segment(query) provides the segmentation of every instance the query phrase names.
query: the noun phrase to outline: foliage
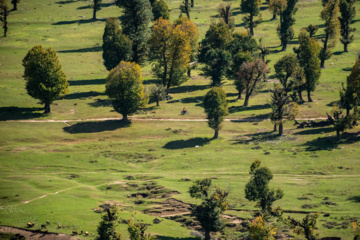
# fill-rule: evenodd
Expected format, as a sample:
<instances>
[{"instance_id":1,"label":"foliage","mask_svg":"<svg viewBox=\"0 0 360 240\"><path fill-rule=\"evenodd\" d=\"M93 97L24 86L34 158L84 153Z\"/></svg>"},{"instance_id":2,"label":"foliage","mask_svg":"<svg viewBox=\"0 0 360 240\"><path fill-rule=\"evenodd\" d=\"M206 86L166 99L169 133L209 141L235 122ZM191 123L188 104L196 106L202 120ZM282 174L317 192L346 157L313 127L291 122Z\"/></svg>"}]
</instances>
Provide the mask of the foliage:
<instances>
[{"instance_id":1,"label":"foliage","mask_svg":"<svg viewBox=\"0 0 360 240\"><path fill-rule=\"evenodd\" d=\"M180 6L180 10L182 13L186 13L188 19L189 18L190 20L190 10L191 10L189 6L189 0L183 0L183 1Z\"/></svg>"},{"instance_id":2,"label":"foliage","mask_svg":"<svg viewBox=\"0 0 360 240\"><path fill-rule=\"evenodd\" d=\"M115 18L107 18L105 28L103 36L103 46L102 44L103 52L102 56L104 60L104 64L107 70L110 70L117 66L121 61L126 61L130 60L132 53L132 42L127 36L123 34L121 29L119 27L119 21Z\"/></svg>"},{"instance_id":3,"label":"foliage","mask_svg":"<svg viewBox=\"0 0 360 240\"><path fill-rule=\"evenodd\" d=\"M159 106L159 103L160 101L165 99L166 95L166 89L162 84L158 84L153 86L150 88L150 97L152 97L156 102L157 106Z\"/></svg>"},{"instance_id":4,"label":"foliage","mask_svg":"<svg viewBox=\"0 0 360 240\"><path fill-rule=\"evenodd\" d=\"M278 35L281 41L282 49L282 51L286 51L287 45L289 41L293 39L294 35L294 31L292 27L295 23L295 18L294 18L297 11L296 5L298 1L299 0L287 0L286 3L287 3L285 8L283 5L283 11L280 11L280 23L277 29Z\"/></svg>"},{"instance_id":5,"label":"foliage","mask_svg":"<svg viewBox=\"0 0 360 240\"><path fill-rule=\"evenodd\" d=\"M96 240L121 240L121 234L117 232L116 227L117 229L119 218L118 210L117 206L113 207L108 206L106 209L105 207L106 213L102 215L102 219L99 224L97 229L98 235L95 239Z\"/></svg>"},{"instance_id":6,"label":"foliage","mask_svg":"<svg viewBox=\"0 0 360 240\"><path fill-rule=\"evenodd\" d=\"M354 35L351 35L352 32L355 32L356 29L351 27L351 24L356 14L356 10L354 4L355 4L355 0L340 0L340 6L339 4L341 16L339 18L341 30L340 31L342 37L340 40L341 42L344 46L344 52L348 52L348 45L352 43L354 39Z\"/></svg>"},{"instance_id":7,"label":"foliage","mask_svg":"<svg viewBox=\"0 0 360 240\"><path fill-rule=\"evenodd\" d=\"M100 10L101 10L101 6L102 0L93 0L92 9L93 7L93 19L96 19L96 12Z\"/></svg>"},{"instance_id":8,"label":"foliage","mask_svg":"<svg viewBox=\"0 0 360 240\"><path fill-rule=\"evenodd\" d=\"M298 84L298 75L302 73L301 68L294 54L289 54L284 56L274 65L275 71L275 75L282 85L284 90L286 93L290 92L294 90Z\"/></svg>"},{"instance_id":9,"label":"foliage","mask_svg":"<svg viewBox=\"0 0 360 240\"><path fill-rule=\"evenodd\" d=\"M148 52L147 42L150 35L150 30L149 25L153 17L151 5L149 0L135 0L131 1L125 0L116 0L116 5L123 9L123 13L120 18L123 32L125 34L131 39L133 44L132 47L133 54L132 61L142 65L145 62Z\"/></svg>"},{"instance_id":10,"label":"foliage","mask_svg":"<svg viewBox=\"0 0 360 240\"><path fill-rule=\"evenodd\" d=\"M258 22L254 20L254 17L258 16L260 12L260 6L262 2L261 0L241 0L240 8L243 13L247 14L243 19L246 25L246 28L250 30L250 33L253 37L254 35L254 26L255 28Z\"/></svg>"},{"instance_id":11,"label":"foliage","mask_svg":"<svg viewBox=\"0 0 360 240\"><path fill-rule=\"evenodd\" d=\"M257 51L258 47L258 45L254 37L249 34L247 33L249 32L244 32L242 33L234 33L231 40L228 45L226 49L231 52L233 56L241 52L248 52L252 54Z\"/></svg>"},{"instance_id":12,"label":"foliage","mask_svg":"<svg viewBox=\"0 0 360 240\"><path fill-rule=\"evenodd\" d=\"M260 167L261 163L261 162L260 160L256 160L251 164L249 174L253 175L254 174L256 169Z\"/></svg>"},{"instance_id":13,"label":"foliage","mask_svg":"<svg viewBox=\"0 0 360 240\"><path fill-rule=\"evenodd\" d=\"M268 168L264 167L260 167L261 162L257 162L256 164L253 163L250 170L251 178L245 187L245 197L250 201L258 201L256 206L260 206L262 210L262 213L266 215L271 213L272 209L272 204L277 200L282 199L284 192L280 189L275 190L269 188L269 182L273 177L272 173Z\"/></svg>"},{"instance_id":14,"label":"foliage","mask_svg":"<svg viewBox=\"0 0 360 240\"><path fill-rule=\"evenodd\" d=\"M8 25L7 18L9 14L9 8L7 4L7 0L0 0L0 21L3 22L4 35L2 36L6 37L8 28Z\"/></svg>"},{"instance_id":15,"label":"foliage","mask_svg":"<svg viewBox=\"0 0 360 240\"><path fill-rule=\"evenodd\" d=\"M331 111L332 114L335 121L334 122L334 128L337 134L337 137L339 141L341 138L341 134L346 130L352 127L353 119L352 120L352 115L343 115L343 111L341 107L335 105Z\"/></svg>"},{"instance_id":16,"label":"foliage","mask_svg":"<svg viewBox=\"0 0 360 240\"><path fill-rule=\"evenodd\" d=\"M155 20L159 19L161 16L164 20L165 19L169 20L170 16L168 6L164 0L156 0L152 5L152 12Z\"/></svg>"},{"instance_id":17,"label":"foliage","mask_svg":"<svg viewBox=\"0 0 360 240\"><path fill-rule=\"evenodd\" d=\"M150 236L150 234L146 234L145 231L147 230L148 224L141 223L137 222L135 222L135 213L133 213L131 218L129 219L128 224L128 231L130 240L154 240L157 238L153 236Z\"/></svg>"},{"instance_id":18,"label":"foliage","mask_svg":"<svg viewBox=\"0 0 360 240\"><path fill-rule=\"evenodd\" d=\"M187 79L184 75L189 64L191 52L191 39L189 33L186 33L186 27L182 26L188 23L186 22L175 26L168 20L160 18L154 22L151 36L149 40L149 45L152 53L150 60L154 63L153 72L156 76L162 79L162 84L167 87L167 89L174 85L179 85Z\"/></svg>"},{"instance_id":19,"label":"foliage","mask_svg":"<svg viewBox=\"0 0 360 240\"><path fill-rule=\"evenodd\" d=\"M193 207L192 209L192 213L200 223L201 226L205 232L205 239L210 240L210 232L220 231L223 227L223 226L220 214L224 212L228 207L228 203L225 198L228 196L228 192L216 187L215 190L212 190L212 194L210 194L211 186L211 179L204 179L202 180L198 180L190 187L189 191L191 196L198 199L202 199L202 203Z\"/></svg>"},{"instance_id":20,"label":"foliage","mask_svg":"<svg viewBox=\"0 0 360 240\"><path fill-rule=\"evenodd\" d=\"M247 107L248 105L249 99L252 94L256 91L257 88L261 87L261 83L265 81L266 77L266 75L269 71L266 64L261 59L257 59L253 62L246 62L241 65L238 75L238 79L235 81L239 81L240 83L236 83L237 86L237 84L241 84L244 86L245 92L245 97L244 106Z\"/></svg>"},{"instance_id":21,"label":"foliage","mask_svg":"<svg viewBox=\"0 0 360 240\"><path fill-rule=\"evenodd\" d=\"M321 61L321 68L325 68L325 60L328 60L332 55L332 51L335 47L339 37L340 26L339 17L338 19L339 7L339 0L329 0L324 7L324 8L321 12L320 16L325 22L325 37L326 38L322 39L323 45L321 49L319 57L320 57Z\"/></svg>"},{"instance_id":22,"label":"foliage","mask_svg":"<svg viewBox=\"0 0 360 240\"><path fill-rule=\"evenodd\" d=\"M276 20L277 15L278 15L286 8L287 4L287 0L270 0L268 4L268 8L273 14L273 19L271 20Z\"/></svg>"},{"instance_id":23,"label":"foliage","mask_svg":"<svg viewBox=\"0 0 360 240\"><path fill-rule=\"evenodd\" d=\"M207 115L208 123L209 127L215 130L215 134L213 138L216 139L218 138L218 133L221 128L221 124L224 120L224 118L228 113L228 104L226 98L226 94L224 90L222 88L218 87L213 87L212 89L208 91L204 98L204 105L205 111Z\"/></svg>"},{"instance_id":24,"label":"foliage","mask_svg":"<svg viewBox=\"0 0 360 240\"><path fill-rule=\"evenodd\" d=\"M228 26L231 29L235 27L234 18L232 17L231 6L230 4L224 5L225 4L220 4L218 7L218 17L224 21Z\"/></svg>"},{"instance_id":25,"label":"foliage","mask_svg":"<svg viewBox=\"0 0 360 240\"><path fill-rule=\"evenodd\" d=\"M12 5L13 3L13 9L11 10L16 11L17 9L17 4L20 3L20 0L12 0L11 3Z\"/></svg>"},{"instance_id":26,"label":"foliage","mask_svg":"<svg viewBox=\"0 0 360 240\"><path fill-rule=\"evenodd\" d=\"M250 226L249 231L252 240L272 240L276 239L274 237L276 234L276 227L266 224L266 223L262 216L257 216L252 222Z\"/></svg>"},{"instance_id":27,"label":"foliage","mask_svg":"<svg viewBox=\"0 0 360 240\"><path fill-rule=\"evenodd\" d=\"M314 214L308 214L303 220L299 221L289 217L287 218L287 222L293 229L294 233L299 234L304 234L305 238L308 240L317 240L317 238L314 231L316 227L317 219L319 216L318 212Z\"/></svg>"},{"instance_id":28,"label":"foliage","mask_svg":"<svg viewBox=\"0 0 360 240\"><path fill-rule=\"evenodd\" d=\"M360 238L360 222L359 224L355 222L354 221L351 225L352 228L355 234L354 236L354 240L359 240Z\"/></svg>"},{"instance_id":29,"label":"foliage","mask_svg":"<svg viewBox=\"0 0 360 240\"><path fill-rule=\"evenodd\" d=\"M270 115L271 120L274 125L274 131L276 130L276 126L279 126L279 135L281 136L283 133L283 124L285 120L294 120L299 111L298 109L298 105L294 102L290 102L290 96L288 96L286 91L278 85L275 84L274 88L271 92L271 105L272 111Z\"/></svg>"},{"instance_id":30,"label":"foliage","mask_svg":"<svg viewBox=\"0 0 360 240\"><path fill-rule=\"evenodd\" d=\"M243 81L238 81L238 73L242 64L246 62L253 62L254 60L250 53L248 52L240 52L235 55L234 55L229 69L227 75L229 78L234 79L235 86L238 92L238 99L241 99L242 92L245 90L245 86Z\"/></svg>"},{"instance_id":31,"label":"foliage","mask_svg":"<svg viewBox=\"0 0 360 240\"><path fill-rule=\"evenodd\" d=\"M32 97L41 101L41 103L45 104L45 109L44 113L50 113L50 104L60 96L60 94L64 94L68 93L68 83L59 60L57 56L55 51L51 48L46 49L41 45L37 45L31 48L25 57L22 61L22 65L23 65L25 69L24 74L24 78L26 82L26 89L28 94Z\"/></svg>"},{"instance_id":32,"label":"foliage","mask_svg":"<svg viewBox=\"0 0 360 240\"><path fill-rule=\"evenodd\" d=\"M304 28L309 34L310 37L313 37L316 33L318 31L319 27L318 25L314 25L310 24L308 27Z\"/></svg>"},{"instance_id":33,"label":"foliage","mask_svg":"<svg viewBox=\"0 0 360 240\"><path fill-rule=\"evenodd\" d=\"M147 103L147 99L144 97L142 72L140 67L138 64L131 62L127 62L121 61L119 65L110 71L106 79L106 93L112 101L113 106L115 111L116 111L123 115L123 120L128 121L127 116L135 112L138 108L143 106Z\"/></svg>"},{"instance_id":34,"label":"foliage","mask_svg":"<svg viewBox=\"0 0 360 240\"><path fill-rule=\"evenodd\" d=\"M267 64L271 61L270 60L266 60L266 56L270 54L270 51L267 46L266 46L262 43L263 39L264 38L261 38L259 39L258 50L260 50L260 55L262 60Z\"/></svg>"},{"instance_id":35,"label":"foliage","mask_svg":"<svg viewBox=\"0 0 360 240\"><path fill-rule=\"evenodd\" d=\"M306 31L302 31L299 35L299 43L300 45L298 51L298 59L301 67L303 68L306 81L304 87L307 91L308 95L308 101L312 103L310 92L314 91L320 77L321 73L319 54L320 54L320 49L318 43L308 35Z\"/></svg>"},{"instance_id":36,"label":"foliage","mask_svg":"<svg viewBox=\"0 0 360 240\"><path fill-rule=\"evenodd\" d=\"M206 53L205 58L205 66L203 69L204 75L207 76L211 77L212 81L212 86L220 86L223 78L228 71L229 68L231 63L231 55L228 51L220 49L212 49Z\"/></svg>"},{"instance_id":37,"label":"foliage","mask_svg":"<svg viewBox=\"0 0 360 240\"><path fill-rule=\"evenodd\" d=\"M344 85L340 91L340 98L341 107L347 110L346 116L348 116L351 109L354 108L354 117L357 118L358 112L357 108L360 96L360 55L352 68L350 75L347 77L346 86L346 88Z\"/></svg>"}]
</instances>

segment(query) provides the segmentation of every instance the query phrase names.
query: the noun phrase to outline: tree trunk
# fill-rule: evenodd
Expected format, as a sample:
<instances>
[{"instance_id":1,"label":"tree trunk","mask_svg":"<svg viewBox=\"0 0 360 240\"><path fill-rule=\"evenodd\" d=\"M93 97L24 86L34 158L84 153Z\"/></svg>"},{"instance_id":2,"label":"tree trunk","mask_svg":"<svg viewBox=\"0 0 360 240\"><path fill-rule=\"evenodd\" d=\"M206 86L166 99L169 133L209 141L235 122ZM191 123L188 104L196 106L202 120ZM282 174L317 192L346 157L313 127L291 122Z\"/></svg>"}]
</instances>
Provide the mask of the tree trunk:
<instances>
[{"instance_id":1,"label":"tree trunk","mask_svg":"<svg viewBox=\"0 0 360 240\"><path fill-rule=\"evenodd\" d=\"M348 44L346 42L344 45L344 52L348 52Z\"/></svg>"},{"instance_id":2,"label":"tree trunk","mask_svg":"<svg viewBox=\"0 0 360 240\"><path fill-rule=\"evenodd\" d=\"M339 130L336 130L337 138L339 142L341 139L341 135Z\"/></svg>"},{"instance_id":3,"label":"tree trunk","mask_svg":"<svg viewBox=\"0 0 360 240\"><path fill-rule=\"evenodd\" d=\"M211 240L210 231L206 230L205 231L205 240Z\"/></svg>"},{"instance_id":4,"label":"tree trunk","mask_svg":"<svg viewBox=\"0 0 360 240\"><path fill-rule=\"evenodd\" d=\"M185 0L185 11L187 15L188 19L190 19L189 8L189 0Z\"/></svg>"},{"instance_id":5,"label":"tree trunk","mask_svg":"<svg viewBox=\"0 0 360 240\"><path fill-rule=\"evenodd\" d=\"M254 36L254 30L253 27L254 29L253 22L253 16L254 15L250 14L250 22L249 26L250 28L250 35Z\"/></svg>"},{"instance_id":6,"label":"tree trunk","mask_svg":"<svg viewBox=\"0 0 360 240\"><path fill-rule=\"evenodd\" d=\"M215 130L215 133L213 139L218 139L219 137L219 130Z\"/></svg>"},{"instance_id":7,"label":"tree trunk","mask_svg":"<svg viewBox=\"0 0 360 240\"><path fill-rule=\"evenodd\" d=\"M350 113L350 108L347 108L346 111L346 117L348 117Z\"/></svg>"},{"instance_id":8,"label":"tree trunk","mask_svg":"<svg viewBox=\"0 0 360 240\"><path fill-rule=\"evenodd\" d=\"M194 7L194 0L191 0L191 7Z\"/></svg>"},{"instance_id":9,"label":"tree trunk","mask_svg":"<svg viewBox=\"0 0 360 240\"><path fill-rule=\"evenodd\" d=\"M298 92L300 102L304 102L302 95L302 91L301 90L299 91Z\"/></svg>"},{"instance_id":10,"label":"tree trunk","mask_svg":"<svg viewBox=\"0 0 360 240\"><path fill-rule=\"evenodd\" d=\"M273 16L271 20L274 21L272 20L277 20L277 14L275 13L273 13Z\"/></svg>"},{"instance_id":11,"label":"tree trunk","mask_svg":"<svg viewBox=\"0 0 360 240\"><path fill-rule=\"evenodd\" d=\"M242 91L239 91L238 94L238 99L242 99Z\"/></svg>"},{"instance_id":12,"label":"tree trunk","mask_svg":"<svg viewBox=\"0 0 360 240\"><path fill-rule=\"evenodd\" d=\"M126 123L130 122L129 121L128 116L127 114L123 114L123 118L122 121Z\"/></svg>"},{"instance_id":13,"label":"tree trunk","mask_svg":"<svg viewBox=\"0 0 360 240\"><path fill-rule=\"evenodd\" d=\"M3 13L3 21L4 37L8 36L7 35L8 28L7 23L8 25L7 18L8 14L9 14L7 10L5 9Z\"/></svg>"},{"instance_id":14,"label":"tree trunk","mask_svg":"<svg viewBox=\"0 0 360 240\"><path fill-rule=\"evenodd\" d=\"M47 114L51 112L50 105L50 103L45 103L44 112L44 114Z\"/></svg>"},{"instance_id":15,"label":"tree trunk","mask_svg":"<svg viewBox=\"0 0 360 240\"><path fill-rule=\"evenodd\" d=\"M283 123L279 123L279 136L282 136L283 132Z\"/></svg>"},{"instance_id":16,"label":"tree trunk","mask_svg":"<svg viewBox=\"0 0 360 240\"><path fill-rule=\"evenodd\" d=\"M246 107L248 107L248 104L250 95L248 94L246 94L244 104L243 106Z\"/></svg>"},{"instance_id":17,"label":"tree trunk","mask_svg":"<svg viewBox=\"0 0 360 240\"><path fill-rule=\"evenodd\" d=\"M191 68L188 68L187 74L189 79L190 77L191 79Z\"/></svg>"},{"instance_id":18,"label":"tree trunk","mask_svg":"<svg viewBox=\"0 0 360 240\"><path fill-rule=\"evenodd\" d=\"M159 106L159 100L156 100L156 106Z\"/></svg>"},{"instance_id":19,"label":"tree trunk","mask_svg":"<svg viewBox=\"0 0 360 240\"><path fill-rule=\"evenodd\" d=\"M308 102L313 102L312 98L311 97L311 91L309 90L307 90L308 96Z\"/></svg>"},{"instance_id":20,"label":"tree trunk","mask_svg":"<svg viewBox=\"0 0 360 240\"><path fill-rule=\"evenodd\" d=\"M325 59L321 59L321 64L320 65L323 70L325 68L324 63L325 65Z\"/></svg>"},{"instance_id":21,"label":"tree trunk","mask_svg":"<svg viewBox=\"0 0 360 240\"><path fill-rule=\"evenodd\" d=\"M13 4L13 9L11 10L16 11L17 9L17 3L16 0Z\"/></svg>"},{"instance_id":22,"label":"tree trunk","mask_svg":"<svg viewBox=\"0 0 360 240\"><path fill-rule=\"evenodd\" d=\"M167 63L168 62L164 61L165 62L163 75L163 79L162 80L163 86L166 86L166 82L167 70ZM164 58L165 60L165 57Z\"/></svg>"},{"instance_id":23,"label":"tree trunk","mask_svg":"<svg viewBox=\"0 0 360 240\"><path fill-rule=\"evenodd\" d=\"M93 13L93 18L91 19L96 20L96 8L94 6Z\"/></svg>"},{"instance_id":24,"label":"tree trunk","mask_svg":"<svg viewBox=\"0 0 360 240\"><path fill-rule=\"evenodd\" d=\"M277 124L275 122L274 126L274 130L272 131L276 132L277 130Z\"/></svg>"}]
</instances>

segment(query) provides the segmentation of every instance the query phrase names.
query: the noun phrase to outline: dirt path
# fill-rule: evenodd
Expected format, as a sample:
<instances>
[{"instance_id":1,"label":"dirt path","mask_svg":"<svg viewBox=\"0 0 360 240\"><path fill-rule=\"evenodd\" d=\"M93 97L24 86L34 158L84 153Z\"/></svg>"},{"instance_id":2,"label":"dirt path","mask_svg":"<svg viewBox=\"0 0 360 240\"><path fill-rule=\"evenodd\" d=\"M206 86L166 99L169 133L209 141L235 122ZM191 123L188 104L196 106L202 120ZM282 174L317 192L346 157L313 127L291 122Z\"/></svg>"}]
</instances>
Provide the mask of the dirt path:
<instances>
[{"instance_id":1,"label":"dirt path","mask_svg":"<svg viewBox=\"0 0 360 240\"><path fill-rule=\"evenodd\" d=\"M22 229L12 227L4 226L0 226L0 232L11 233L15 234L19 234L25 237L26 240L37 240L41 239L42 240L78 240L79 238L71 236L65 235L67 234L48 233L38 232Z\"/></svg>"}]
</instances>

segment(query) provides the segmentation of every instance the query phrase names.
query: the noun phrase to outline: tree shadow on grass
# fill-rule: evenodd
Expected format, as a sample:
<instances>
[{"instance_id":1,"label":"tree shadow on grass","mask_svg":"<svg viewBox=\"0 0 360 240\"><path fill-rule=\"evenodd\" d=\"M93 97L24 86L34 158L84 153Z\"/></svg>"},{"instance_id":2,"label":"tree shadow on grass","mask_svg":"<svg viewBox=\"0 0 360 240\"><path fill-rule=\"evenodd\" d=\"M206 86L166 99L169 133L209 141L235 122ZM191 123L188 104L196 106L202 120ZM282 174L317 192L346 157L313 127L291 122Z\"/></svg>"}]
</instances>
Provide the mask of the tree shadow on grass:
<instances>
[{"instance_id":1,"label":"tree shadow on grass","mask_svg":"<svg viewBox=\"0 0 360 240\"><path fill-rule=\"evenodd\" d=\"M211 141L211 138L204 138L196 137L198 138L193 138L186 140L177 140L169 142L163 146L163 148L171 150L189 148L193 148L197 146L203 146L207 144Z\"/></svg>"},{"instance_id":2,"label":"tree shadow on grass","mask_svg":"<svg viewBox=\"0 0 360 240\"><path fill-rule=\"evenodd\" d=\"M83 133L94 133L108 131L112 131L121 128L129 127L132 124L129 122L125 122L121 120L107 120L107 121L87 122L83 122L77 123L71 126L64 127L63 130L68 133L72 134Z\"/></svg>"},{"instance_id":3,"label":"tree shadow on grass","mask_svg":"<svg viewBox=\"0 0 360 240\"><path fill-rule=\"evenodd\" d=\"M115 5L115 2L111 2L109 3L101 3L101 8L104 8L109 7ZM93 9L91 5L85 5L87 6L82 6L77 8L77 10Z\"/></svg>"},{"instance_id":4,"label":"tree shadow on grass","mask_svg":"<svg viewBox=\"0 0 360 240\"><path fill-rule=\"evenodd\" d=\"M343 133L340 141L337 139L335 131L332 132L334 132L333 136L325 137L320 137L316 139L309 141L304 144L304 146L307 146L306 151L312 151L331 150L339 147L339 145L347 144L351 144L360 141L359 131L358 133Z\"/></svg>"},{"instance_id":5,"label":"tree shadow on grass","mask_svg":"<svg viewBox=\"0 0 360 240\"><path fill-rule=\"evenodd\" d=\"M89 85L102 85L106 83L105 79L90 79L88 80L69 80L68 82L70 85L71 86Z\"/></svg>"},{"instance_id":6,"label":"tree shadow on grass","mask_svg":"<svg viewBox=\"0 0 360 240\"><path fill-rule=\"evenodd\" d=\"M309 129L294 133L294 135L308 135L321 134L330 133L335 131L333 127L318 127L320 128L315 128Z\"/></svg>"},{"instance_id":7,"label":"tree shadow on grass","mask_svg":"<svg viewBox=\"0 0 360 240\"><path fill-rule=\"evenodd\" d=\"M84 1L82 0L65 0L56 2L54 3L58 4L63 4L74 3L78 1Z\"/></svg>"},{"instance_id":8,"label":"tree shadow on grass","mask_svg":"<svg viewBox=\"0 0 360 240\"><path fill-rule=\"evenodd\" d=\"M195 86L180 86L172 88L169 89L169 93L175 94L176 93L192 92L196 91L203 90L210 88L210 86L208 85L197 85Z\"/></svg>"},{"instance_id":9,"label":"tree shadow on grass","mask_svg":"<svg viewBox=\"0 0 360 240\"><path fill-rule=\"evenodd\" d=\"M88 105L90 105L92 107L108 107L112 106L112 103L110 99L101 99L97 98L99 99L95 99L94 102L88 103Z\"/></svg>"},{"instance_id":10,"label":"tree shadow on grass","mask_svg":"<svg viewBox=\"0 0 360 240\"><path fill-rule=\"evenodd\" d=\"M245 22L243 22L239 24L234 25L237 27L245 27L246 26Z\"/></svg>"},{"instance_id":11,"label":"tree shadow on grass","mask_svg":"<svg viewBox=\"0 0 360 240\"><path fill-rule=\"evenodd\" d=\"M229 113L241 112L246 111L259 110L270 109L270 104L265 104L261 105L255 105L247 107L241 106L233 106L229 108Z\"/></svg>"},{"instance_id":12,"label":"tree shadow on grass","mask_svg":"<svg viewBox=\"0 0 360 240\"><path fill-rule=\"evenodd\" d=\"M195 105L198 106L202 106L202 104L203 96L195 96L197 97L192 97L184 98L177 100L173 100L166 102L169 103L174 103L178 102L187 103L199 103Z\"/></svg>"},{"instance_id":13,"label":"tree shadow on grass","mask_svg":"<svg viewBox=\"0 0 360 240\"><path fill-rule=\"evenodd\" d=\"M0 107L0 121L13 120L29 119L42 117L45 116L47 116L42 113L38 113L37 111L42 111L45 109L43 108L34 107L32 108L10 107Z\"/></svg>"},{"instance_id":14,"label":"tree shadow on grass","mask_svg":"<svg viewBox=\"0 0 360 240\"><path fill-rule=\"evenodd\" d=\"M197 238L189 238L191 237L185 238L177 238L165 236L157 236L155 237L159 240L194 240Z\"/></svg>"},{"instance_id":15,"label":"tree shadow on grass","mask_svg":"<svg viewBox=\"0 0 360 240\"><path fill-rule=\"evenodd\" d=\"M253 142L263 142L275 140L275 139L280 138L280 137L277 132L270 131L268 132L263 132L252 134L247 134L239 137L241 137L240 139L232 140L235 142L232 144L247 144Z\"/></svg>"},{"instance_id":16,"label":"tree shadow on grass","mask_svg":"<svg viewBox=\"0 0 360 240\"><path fill-rule=\"evenodd\" d=\"M158 79L150 79L148 80L144 80L143 83L144 85L159 84L162 82Z\"/></svg>"},{"instance_id":17,"label":"tree shadow on grass","mask_svg":"<svg viewBox=\"0 0 360 240\"><path fill-rule=\"evenodd\" d=\"M54 23L51 24L54 25L61 25L76 24L74 23L80 24L84 24L91 23L99 21L104 22L107 20L105 19L81 19L79 20L75 20L65 21L61 21Z\"/></svg>"},{"instance_id":18,"label":"tree shadow on grass","mask_svg":"<svg viewBox=\"0 0 360 240\"><path fill-rule=\"evenodd\" d=\"M356 203L360 203L360 195L354 195L356 196L351 196L346 199L349 201L351 201Z\"/></svg>"},{"instance_id":19,"label":"tree shadow on grass","mask_svg":"<svg viewBox=\"0 0 360 240\"><path fill-rule=\"evenodd\" d=\"M58 53L76 53L93 52L98 52L102 51L102 47L101 46L98 46L94 47L84 48L78 49L66 50L58 51Z\"/></svg>"},{"instance_id":20,"label":"tree shadow on grass","mask_svg":"<svg viewBox=\"0 0 360 240\"><path fill-rule=\"evenodd\" d=\"M88 92L83 92L68 94L63 97L63 99L69 99L67 100L74 99L85 99L91 97L99 96L101 95L105 95L105 93L100 93L95 91L92 91Z\"/></svg>"}]
</instances>

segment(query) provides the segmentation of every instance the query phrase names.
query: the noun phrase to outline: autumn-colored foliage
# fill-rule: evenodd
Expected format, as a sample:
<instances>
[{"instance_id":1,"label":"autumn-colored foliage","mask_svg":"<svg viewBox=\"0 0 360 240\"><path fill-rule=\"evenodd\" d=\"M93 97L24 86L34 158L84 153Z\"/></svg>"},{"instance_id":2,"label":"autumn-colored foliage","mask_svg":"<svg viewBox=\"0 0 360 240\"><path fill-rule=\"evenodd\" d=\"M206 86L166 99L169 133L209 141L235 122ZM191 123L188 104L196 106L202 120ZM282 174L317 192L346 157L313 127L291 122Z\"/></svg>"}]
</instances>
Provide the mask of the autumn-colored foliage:
<instances>
[{"instance_id":1,"label":"autumn-colored foliage","mask_svg":"<svg viewBox=\"0 0 360 240\"><path fill-rule=\"evenodd\" d=\"M249 231L252 240L273 240L276 238L274 237L276 234L276 227L273 226L269 224L267 224L263 217L264 216L257 216L252 222L250 226Z\"/></svg>"}]
</instances>

